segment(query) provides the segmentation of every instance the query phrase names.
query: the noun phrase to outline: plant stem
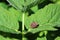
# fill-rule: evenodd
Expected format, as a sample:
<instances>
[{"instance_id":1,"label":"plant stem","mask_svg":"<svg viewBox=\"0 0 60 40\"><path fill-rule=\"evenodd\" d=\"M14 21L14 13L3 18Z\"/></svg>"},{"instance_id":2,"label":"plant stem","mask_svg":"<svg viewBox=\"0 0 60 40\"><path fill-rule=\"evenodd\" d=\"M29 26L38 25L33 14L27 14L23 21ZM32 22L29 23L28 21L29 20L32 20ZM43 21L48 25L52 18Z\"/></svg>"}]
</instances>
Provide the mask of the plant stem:
<instances>
[{"instance_id":1,"label":"plant stem","mask_svg":"<svg viewBox=\"0 0 60 40\"><path fill-rule=\"evenodd\" d=\"M24 40L24 14L26 13L23 13L22 18L22 40Z\"/></svg>"},{"instance_id":2,"label":"plant stem","mask_svg":"<svg viewBox=\"0 0 60 40\"><path fill-rule=\"evenodd\" d=\"M24 29L24 14L23 12L22 19L22 32Z\"/></svg>"}]
</instances>

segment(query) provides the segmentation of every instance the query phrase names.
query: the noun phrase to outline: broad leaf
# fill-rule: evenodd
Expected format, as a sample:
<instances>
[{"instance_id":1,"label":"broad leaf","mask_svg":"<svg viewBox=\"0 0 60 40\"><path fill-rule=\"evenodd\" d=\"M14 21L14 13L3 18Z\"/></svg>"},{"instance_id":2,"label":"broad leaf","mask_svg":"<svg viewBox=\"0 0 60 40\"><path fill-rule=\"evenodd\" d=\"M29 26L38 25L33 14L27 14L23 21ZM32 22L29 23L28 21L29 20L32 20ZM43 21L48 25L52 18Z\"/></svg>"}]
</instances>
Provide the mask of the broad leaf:
<instances>
[{"instance_id":1,"label":"broad leaf","mask_svg":"<svg viewBox=\"0 0 60 40\"><path fill-rule=\"evenodd\" d=\"M21 10L25 10L26 8L37 4L37 3L41 3L45 0L7 0L11 5L17 9Z\"/></svg>"},{"instance_id":2,"label":"broad leaf","mask_svg":"<svg viewBox=\"0 0 60 40\"><path fill-rule=\"evenodd\" d=\"M22 12L17 10L12 7L10 9L9 7L9 12L14 16L16 17L18 21L22 21Z\"/></svg>"},{"instance_id":3,"label":"broad leaf","mask_svg":"<svg viewBox=\"0 0 60 40\"><path fill-rule=\"evenodd\" d=\"M0 36L0 40L19 40L14 38L5 37L1 35Z\"/></svg>"},{"instance_id":4,"label":"broad leaf","mask_svg":"<svg viewBox=\"0 0 60 40\"><path fill-rule=\"evenodd\" d=\"M60 23L57 22L60 22L59 18L60 19L60 11L59 10L60 10L60 5L59 4L50 4L45 7L43 9L41 9L34 14L30 16L25 18L25 25L26 27L30 32L34 32L34 33L39 31L43 31L43 30L57 30L54 28L57 24L60 24ZM40 25L38 27L33 29L33 28L31 28L31 25L34 22L38 23ZM28 20L27 22L26 20ZM59 20L59 21L58 21Z\"/></svg>"},{"instance_id":5,"label":"broad leaf","mask_svg":"<svg viewBox=\"0 0 60 40\"><path fill-rule=\"evenodd\" d=\"M0 5L0 31L12 33L21 33L18 31L19 25L17 18L11 13L2 7Z\"/></svg>"}]
</instances>

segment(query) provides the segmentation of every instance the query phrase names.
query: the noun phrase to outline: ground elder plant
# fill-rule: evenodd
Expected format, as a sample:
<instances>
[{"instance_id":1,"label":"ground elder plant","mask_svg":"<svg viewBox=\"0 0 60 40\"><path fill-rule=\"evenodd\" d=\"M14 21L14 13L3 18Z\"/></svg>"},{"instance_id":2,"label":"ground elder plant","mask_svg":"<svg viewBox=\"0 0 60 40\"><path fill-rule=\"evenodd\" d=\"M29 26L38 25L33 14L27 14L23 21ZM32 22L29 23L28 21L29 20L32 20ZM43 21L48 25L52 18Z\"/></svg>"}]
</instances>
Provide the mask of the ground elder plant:
<instances>
[{"instance_id":1,"label":"ground elder plant","mask_svg":"<svg viewBox=\"0 0 60 40\"><path fill-rule=\"evenodd\" d=\"M0 0L0 40L60 40L60 0Z\"/></svg>"}]
</instances>

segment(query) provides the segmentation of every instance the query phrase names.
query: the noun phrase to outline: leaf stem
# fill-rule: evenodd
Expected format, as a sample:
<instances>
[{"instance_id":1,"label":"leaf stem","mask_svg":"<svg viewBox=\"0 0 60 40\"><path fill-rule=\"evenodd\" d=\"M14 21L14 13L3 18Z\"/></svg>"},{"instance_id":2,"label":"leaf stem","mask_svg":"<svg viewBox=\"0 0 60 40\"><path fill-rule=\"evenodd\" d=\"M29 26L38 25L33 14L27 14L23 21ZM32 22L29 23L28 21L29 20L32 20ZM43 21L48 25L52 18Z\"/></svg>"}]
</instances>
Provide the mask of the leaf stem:
<instances>
[{"instance_id":1,"label":"leaf stem","mask_svg":"<svg viewBox=\"0 0 60 40\"><path fill-rule=\"evenodd\" d=\"M22 19L22 32L24 29L24 14L23 12Z\"/></svg>"},{"instance_id":2,"label":"leaf stem","mask_svg":"<svg viewBox=\"0 0 60 40\"><path fill-rule=\"evenodd\" d=\"M26 13L23 13L22 18L22 40L24 40L24 14Z\"/></svg>"}]
</instances>

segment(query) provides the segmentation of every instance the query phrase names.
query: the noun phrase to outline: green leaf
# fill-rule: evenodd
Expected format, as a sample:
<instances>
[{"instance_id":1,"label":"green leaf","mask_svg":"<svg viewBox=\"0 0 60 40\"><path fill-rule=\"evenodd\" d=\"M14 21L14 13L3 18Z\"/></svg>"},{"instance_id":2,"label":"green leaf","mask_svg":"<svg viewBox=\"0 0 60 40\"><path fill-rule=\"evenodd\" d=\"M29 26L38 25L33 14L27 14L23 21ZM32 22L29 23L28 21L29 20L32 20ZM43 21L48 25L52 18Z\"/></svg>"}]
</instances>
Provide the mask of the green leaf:
<instances>
[{"instance_id":1,"label":"green leaf","mask_svg":"<svg viewBox=\"0 0 60 40\"><path fill-rule=\"evenodd\" d=\"M9 7L9 12L13 14L12 15L16 17L18 20L18 21L22 21L22 12L17 10L12 7L10 9Z\"/></svg>"},{"instance_id":2,"label":"green leaf","mask_svg":"<svg viewBox=\"0 0 60 40\"><path fill-rule=\"evenodd\" d=\"M41 36L45 35L46 36L47 35L47 31L41 31L39 34L39 36Z\"/></svg>"},{"instance_id":3,"label":"green leaf","mask_svg":"<svg viewBox=\"0 0 60 40\"><path fill-rule=\"evenodd\" d=\"M7 9L9 7L4 3L0 2L0 6L2 6L2 7Z\"/></svg>"},{"instance_id":4,"label":"green leaf","mask_svg":"<svg viewBox=\"0 0 60 40\"><path fill-rule=\"evenodd\" d=\"M57 4L60 4L60 1L58 1Z\"/></svg>"},{"instance_id":5,"label":"green leaf","mask_svg":"<svg viewBox=\"0 0 60 40\"><path fill-rule=\"evenodd\" d=\"M10 4L11 5L17 9L22 10L23 9L23 5L21 4L24 4L24 0L7 0Z\"/></svg>"},{"instance_id":6,"label":"green leaf","mask_svg":"<svg viewBox=\"0 0 60 40\"><path fill-rule=\"evenodd\" d=\"M27 40L27 38L25 37L23 37L22 40Z\"/></svg>"},{"instance_id":7,"label":"green leaf","mask_svg":"<svg viewBox=\"0 0 60 40\"><path fill-rule=\"evenodd\" d=\"M0 40L18 40L18 39L6 37L3 37L1 34L0 36Z\"/></svg>"},{"instance_id":8,"label":"green leaf","mask_svg":"<svg viewBox=\"0 0 60 40\"><path fill-rule=\"evenodd\" d=\"M43 31L45 36L47 35L48 31Z\"/></svg>"},{"instance_id":9,"label":"green leaf","mask_svg":"<svg viewBox=\"0 0 60 40\"><path fill-rule=\"evenodd\" d=\"M37 12L38 10L38 6L37 5L31 8L31 9L33 12Z\"/></svg>"},{"instance_id":10,"label":"green leaf","mask_svg":"<svg viewBox=\"0 0 60 40\"><path fill-rule=\"evenodd\" d=\"M43 36L44 32L43 31L39 33L39 36Z\"/></svg>"},{"instance_id":11,"label":"green leaf","mask_svg":"<svg viewBox=\"0 0 60 40\"><path fill-rule=\"evenodd\" d=\"M54 40L60 40L60 37L58 37Z\"/></svg>"},{"instance_id":12,"label":"green leaf","mask_svg":"<svg viewBox=\"0 0 60 40\"><path fill-rule=\"evenodd\" d=\"M47 40L46 37L39 38L38 36L37 40Z\"/></svg>"},{"instance_id":13,"label":"green leaf","mask_svg":"<svg viewBox=\"0 0 60 40\"><path fill-rule=\"evenodd\" d=\"M28 7L35 5L39 3L41 3L45 0L7 0L11 5L17 9L22 10L24 10Z\"/></svg>"},{"instance_id":14,"label":"green leaf","mask_svg":"<svg viewBox=\"0 0 60 40\"><path fill-rule=\"evenodd\" d=\"M27 29L31 32L35 33L36 32L46 30L58 30L54 28L57 24L58 24L60 24L60 22L58 23L58 21L59 20L60 21L59 18L60 20L60 10L59 12L60 8L60 5L58 4L50 4L44 7L44 8L39 10L34 14L30 16L25 18L25 25ZM38 27L33 29L32 27L31 29L31 25L34 21L35 22L39 24L39 26ZM26 21L27 20L29 21Z\"/></svg>"},{"instance_id":15,"label":"green leaf","mask_svg":"<svg viewBox=\"0 0 60 40\"><path fill-rule=\"evenodd\" d=\"M60 0L49 0L57 4L60 4Z\"/></svg>"},{"instance_id":16,"label":"green leaf","mask_svg":"<svg viewBox=\"0 0 60 40\"><path fill-rule=\"evenodd\" d=\"M49 0L55 2L56 2L60 1L60 0Z\"/></svg>"},{"instance_id":17,"label":"green leaf","mask_svg":"<svg viewBox=\"0 0 60 40\"><path fill-rule=\"evenodd\" d=\"M13 13L11 13L7 10L0 6L0 31L12 33L21 33L18 31L19 25L17 18L13 15L11 14Z\"/></svg>"}]
</instances>

